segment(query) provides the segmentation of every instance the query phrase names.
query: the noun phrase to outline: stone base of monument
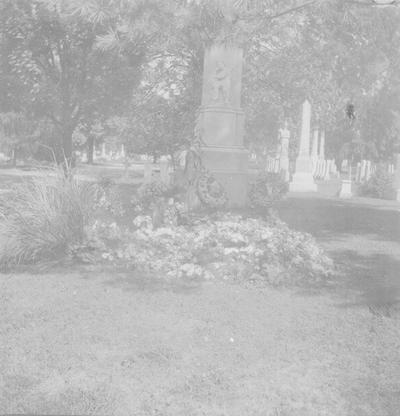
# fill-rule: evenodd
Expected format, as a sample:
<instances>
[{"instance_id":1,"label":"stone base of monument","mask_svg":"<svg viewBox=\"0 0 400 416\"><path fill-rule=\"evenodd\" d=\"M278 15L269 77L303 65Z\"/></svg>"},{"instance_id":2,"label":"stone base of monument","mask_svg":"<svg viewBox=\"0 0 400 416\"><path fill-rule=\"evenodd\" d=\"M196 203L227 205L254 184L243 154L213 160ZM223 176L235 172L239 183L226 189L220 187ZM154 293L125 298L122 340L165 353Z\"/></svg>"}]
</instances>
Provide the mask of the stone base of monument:
<instances>
[{"instance_id":1,"label":"stone base of monument","mask_svg":"<svg viewBox=\"0 0 400 416\"><path fill-rule=\"evenodd\" d=\"M317 190L317 186L314 180L313 176L311 172L296 172L293 176L292 181L289 185L289 191L292 192L316 192Z\"/></svg>"},{"instance_id":2,"label":"stone base of monument","mask_svg":"<svg viewBox=\"0 0 400 416\"><path fill-rule=\"evenodd\" d=\"M345 199L350 198L353 196L352 191L352 181L350 180L342 180L341 189L339 195L340 198L344 198Z\"/></svg>"},{"instance_id":3,"label":"stone base of monument","mask_svg":"<svg viewBox=\"0 0 400 416\"><path fill-rule=\"evenodd\" d=\"M249 180L248 173L248 151L242 148L214 147L204 147L202 150L202 161L205 168L210 171L215 178L224 188L227 194L230 207L242 207L247 204L248 184Z\"/></svg>"},{"instance_id":4,"label":"stone base of monument","mask_svg":"<svg viewBox=\"0 0 400 416\"><path fill-rule=\"evenodd\" d=\"M300 154L296 161L296 171L293 175L291 183L289 185L289 192L317 192L317 187L312 172L312 165L311 158L306 154Z\"/></svg>"},{"instance_id":5,"label":"stone base of monument","mask_svg":"<svg viewBox=\"0 0 400 416\"><path fill-rule=\"evenodd\" d=\"M248 178L246 174L234 172L213 172L213 175L216 179L224 188L227 194L228 200L228 207L245 207L248 203Z\"/></svg>"}]
</instances>

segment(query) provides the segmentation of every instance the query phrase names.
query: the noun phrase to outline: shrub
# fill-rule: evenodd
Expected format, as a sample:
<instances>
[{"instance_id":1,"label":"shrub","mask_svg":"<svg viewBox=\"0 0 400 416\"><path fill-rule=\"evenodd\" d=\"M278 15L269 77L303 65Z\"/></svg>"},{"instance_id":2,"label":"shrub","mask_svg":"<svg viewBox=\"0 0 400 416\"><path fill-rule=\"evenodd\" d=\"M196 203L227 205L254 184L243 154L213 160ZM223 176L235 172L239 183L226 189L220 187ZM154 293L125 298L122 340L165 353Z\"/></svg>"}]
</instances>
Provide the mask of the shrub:
<instances>
[{"instance_id":1,"label":"shrub","mask_svg":"<svg viewBox=\"0 0 400 416\"><path fill-rule=\"evenodd\" d=\"M136 197L135 202L140 204L144 209L148 209L152 204L157 203L160 198L164 198L167 194L169 189L167 185L160 181L154 181L142 184L138 190Z\"/></svg>"},{"instance_id":2,"label":"shrub","mask_svg":"<svg viewBox=\"0 0 400 416\"><path fill-rule=\"evenodd\" d=\"M383 165L379 165L376 171L372 174L371 178L360 186L359 190L359 194L362 196L384 199L393 199L394 195L393 175L387 172L387 171Z\"/></svg>"},{"instance_id":3,"label":"shrub","mask_svg":"<svg viewBox=\"0 0 400 416\"><path fill-rule=\"evenodd\" d=\"M168 185L161 181L155 181L145 183L140 186L134 199L134 203L139 203L143 208L147 208L151 207L154 203L158 202L160 198L163 199L177 198L181 195L183 191L180 187L172 185Z\"/></svg>"},{"instance_id":4,"label":"shrub","mask_svg":"<svg viewBox=\"0 0 400 416\"><path fill-rule=\"evenodd\" d=\"M119 187L112 178L103 176L99 179L98 184L96 204L96 208L105 213L109 216L112 216L116 218L120 218L124 216L126 212L120 193Z\"/></svg>"},{"instance_id":5,"label":"shrub","mask_svg":"<svg viewBox=\"0 0 400 416\"><path fill-rule=\"evenodd\" d=\"M108 175L101 175L98 180L98 183L101 188L105 190L115 185L115 181L113 177Z\"/></svg>"},{"instance_id":6,"label":"shrub","mask_svg":"<svg viewBox=\"0 0 400 416\"><path fill-rule=\"evenodd\" d=\"M260 209L270 209L275 203L283 198L288 191L288 185L279 173L265 172L261 172L256 179L250 188L249 195L250 202L253 208Z\"/></svg>"},{"instance_id":7,"label":"shrub","mask_svg":"<svg viewBox=\"0 0 400 416\"><path fill-rule=\"evenodd\" d=\"M4 214L0 223L0 234L2 238L0 245L0 264L3 268L19 264L30 264L57 259L67 254L76 245L84 244L86 237L86 228L91 222L95 201L96 189L94 185L85 183L79 183L71 177L66 178L61 170L56 169L53 173L25 182L16 186L13 192L2 208Z\"/></svg>"}]
</instances>

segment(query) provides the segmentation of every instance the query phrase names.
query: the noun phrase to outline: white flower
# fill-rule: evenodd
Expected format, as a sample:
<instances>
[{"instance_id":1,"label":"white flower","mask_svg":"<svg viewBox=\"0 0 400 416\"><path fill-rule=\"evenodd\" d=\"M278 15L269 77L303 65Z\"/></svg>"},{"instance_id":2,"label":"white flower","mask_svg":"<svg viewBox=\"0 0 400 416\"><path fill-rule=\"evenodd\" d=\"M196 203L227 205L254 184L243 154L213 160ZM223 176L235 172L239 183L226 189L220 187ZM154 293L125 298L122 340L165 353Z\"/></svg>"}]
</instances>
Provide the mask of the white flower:
<instances>
[{"instance_id":1,"label":"white flower","mask_svg":"<svg viewBox=\"0 0 400 416\"><path fill-rule=\"evenodd\" d=\"M225 255L229 255L234 253L236 253L234 254L239 253L239 249L234 247L232 248L224 248L224 253Z\"/></svg>"}]
</instances>

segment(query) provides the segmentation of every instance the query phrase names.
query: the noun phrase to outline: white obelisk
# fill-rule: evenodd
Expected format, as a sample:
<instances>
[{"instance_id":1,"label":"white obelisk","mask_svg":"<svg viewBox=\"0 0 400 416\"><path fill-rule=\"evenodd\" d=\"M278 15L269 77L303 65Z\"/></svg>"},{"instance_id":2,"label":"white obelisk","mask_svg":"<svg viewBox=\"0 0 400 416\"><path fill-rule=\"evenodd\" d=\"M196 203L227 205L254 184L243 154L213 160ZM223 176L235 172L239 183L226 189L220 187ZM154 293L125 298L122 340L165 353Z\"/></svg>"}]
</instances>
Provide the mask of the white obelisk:
<instances>
[{"instance_id":1,"label":"white obelisk","mask_svg":"<svg viewBox=\"0 0 400 416\"><path fill-rule=\"evenodd\" d=\"M310 155L311 110L311 103L307 100L303 103L302 120L302 126L300 142L300 148L298 157L296 161L296 170L289 188L291 192L317 192L317 187L314 181L312 170L312 161Z\"/></svg>"}]
</instances>

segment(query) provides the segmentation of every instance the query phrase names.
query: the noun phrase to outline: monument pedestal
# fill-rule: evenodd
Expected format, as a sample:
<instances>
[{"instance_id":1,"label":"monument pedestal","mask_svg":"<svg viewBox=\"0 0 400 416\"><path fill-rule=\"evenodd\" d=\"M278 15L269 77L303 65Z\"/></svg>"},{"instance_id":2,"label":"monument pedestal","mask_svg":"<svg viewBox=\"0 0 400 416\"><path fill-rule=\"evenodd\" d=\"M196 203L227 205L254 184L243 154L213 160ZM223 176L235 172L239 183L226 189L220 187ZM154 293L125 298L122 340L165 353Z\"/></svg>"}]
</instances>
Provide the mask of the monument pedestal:
<instances>
[{"instance_id":1,"label":"monument pedestal","mask_svg":"<svg viewBox=\"0 0 400 416\"><path fill-rule=\"evenodd\" d=\"M312 164L311 160L309 156L300 156L296 163L296 172L293 174L292 181L289 185L289 191L294 192L317 192L317 186L314 180L312 169Z\"/></svg>"},{"instance_id":2,"label":"monument pedestal","mask_svg":"<svg viewBox=\"0 0 400 416\"><path fill-rule=\"evenodd\" d=\"M314 181L314 179L312 173L300 172L296 172L293 176L292 181L289 185L289 191L292 192L316 192L317 190L317 186Z\"/></svg>"},{"instance_id":3,"label":"monument pedestal","mask_svg":"<svg viewBox=\"0 0 400 416\"><path fill-rule=\"evenodd\" d=\"M212 173L215 178L224 188L227 194L230 206L243 206L247 203L248 173L248 151L243 148L225 147L202 147L202 155L203 165Z\"/></svg>"}]
</instances>

